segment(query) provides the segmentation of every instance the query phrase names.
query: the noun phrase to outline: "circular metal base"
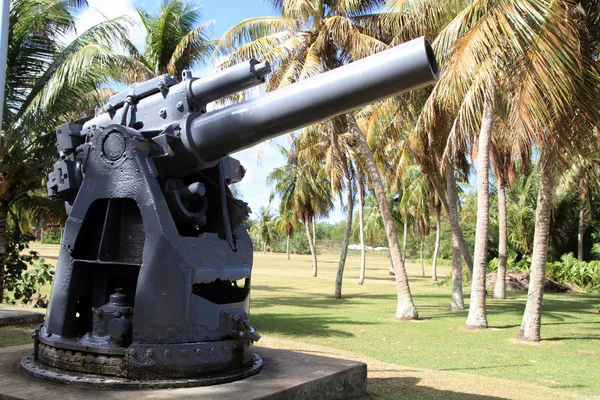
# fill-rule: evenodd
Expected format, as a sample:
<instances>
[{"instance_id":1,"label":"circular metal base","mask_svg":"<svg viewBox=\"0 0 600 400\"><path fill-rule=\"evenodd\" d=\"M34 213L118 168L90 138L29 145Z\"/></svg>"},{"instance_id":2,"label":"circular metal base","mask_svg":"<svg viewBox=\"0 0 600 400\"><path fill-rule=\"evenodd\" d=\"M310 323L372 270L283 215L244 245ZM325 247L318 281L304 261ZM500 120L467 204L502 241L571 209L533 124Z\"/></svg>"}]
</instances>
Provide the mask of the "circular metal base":
<instances>
[{"instance_id":1,"label":"circular metal base","mask_svg":"<svg viewBox=\"0 0 600 400\"><path fill-rule=\"evenodd\" d=\"M246 368L224 375L208 376L190 379L178 379L152 380L144 381L93 374L73 372L47 366L35 360L33 355L25 356L21 361L22 368L29 374L35 377L53 382L84 387L104 389L158 389L206 386L230 382L246 378L259 372L262 367L263 361L255 352L252 356L251 362Z\"/></svg>"}]
</instances>

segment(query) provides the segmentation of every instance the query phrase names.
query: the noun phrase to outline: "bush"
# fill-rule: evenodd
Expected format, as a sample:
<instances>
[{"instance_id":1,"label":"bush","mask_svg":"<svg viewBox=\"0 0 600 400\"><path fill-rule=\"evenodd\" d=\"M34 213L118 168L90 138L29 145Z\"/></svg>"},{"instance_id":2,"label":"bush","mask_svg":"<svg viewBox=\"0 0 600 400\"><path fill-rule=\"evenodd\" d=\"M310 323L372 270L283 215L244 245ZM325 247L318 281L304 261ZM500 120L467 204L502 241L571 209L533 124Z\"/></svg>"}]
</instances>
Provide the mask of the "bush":
<instances>
[{"instance_id":1,"label":"bush","mask_svg":"<svg viewBox=\"0 0 600 400\"><path fill-rule=\"evenodd\" d=\"M519 273L530 273L531 269L531 259L525 256L517 261L518 257L516 253L510 253L507 257L507 261L506 270ZM488 262L487 267L487 273L495 272L498 268L498 258L494 258Z\"/></svg>"},{"instance_id":2,"label":"bush","mask_svg":"<svg viewBox=\"0 0 600 400\"><path fill-rule=\"evenodd\" d=\"M51 229L43 235L42 239L42 243L45 244L60 244L60 241L61 233L60 229Z\"/></svg>"},{"instance_id":3,"label":"bush","mask_svg":"<svg viewBox=\"0 0 600 400\"><path fill-rule=\"evenodd\" d=\"M13 299L6 297L2 300L13 304L20 303L25 303L39 307L46 307L48 302L47 296L42 296L38 293L41 286L52 281L54 273L51 265L47 264L43 258L40 258L38 253L29 249L28 242L34 239L31 235L21 235L17 228L11 225L7 232L7 248L5 262L5 269L4 284L6 291L13 291Z\"/></svg>"},{"instance_id":4,"label":"bush","mask_svg":"<svg viewBox=\"0 0 600 400\"><path fill-rule=\"evenodd\" d=\"M547 264L547 276L552 279L560 283L571 283L576 285L585 290L592 291L600 291L600 261L582 262L578 261L576 257L571 253L561 255L560 261L553 262Z\"/></svg>"}]
</instances>

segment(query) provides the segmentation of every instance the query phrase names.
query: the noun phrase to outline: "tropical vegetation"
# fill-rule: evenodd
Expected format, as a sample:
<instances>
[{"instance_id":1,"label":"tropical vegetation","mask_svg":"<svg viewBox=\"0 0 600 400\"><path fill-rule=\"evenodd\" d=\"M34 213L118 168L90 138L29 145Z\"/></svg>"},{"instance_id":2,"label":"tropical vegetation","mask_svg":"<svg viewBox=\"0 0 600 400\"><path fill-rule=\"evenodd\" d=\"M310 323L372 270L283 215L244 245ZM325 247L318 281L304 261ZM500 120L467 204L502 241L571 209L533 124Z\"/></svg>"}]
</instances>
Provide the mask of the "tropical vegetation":
<instances>
[{"instance_id":1,"label":"tropical vegetation","mask_svg":"<svg viewBox=\"0 0 600 400\"><path fill-rule=\"evenodd\" d=\"M219 40L209 38L210 22L201 23L199 10L182 0L166 1L157 16L138 10L146 36L145 49L136 49L127 37L132 23L124 18L104 21L68 41L73 29L76 4L65 0L12 0L11 5L9 51L2 123L0 193L0 264L4 268L8 228L23 234L41 220L59 222L64 218L40 191L53 159L53 128L64 121L85 120L111 92L115 82L126 84L166 72L175 75L212 57L226 67L251 58L269 61L274 70L265 87L271 91L368 56L425 34L431 40L441 71L437 84L352 111L294 133L290 147L280 149L287 162L270 173L271 199L279 201L278 217L267 207L260 210L249 231L264 252L284 247L288 253L311 251L312 276L317 278L319 247L335 235L339 257L333 295L340 299L349 243L358 241L362 259L358 283L366 282L366 246L387 247L396 284L396 320L419 319L405 266L408 258L421 260L420 276L426 275L424 259L431 259L431 280L438 280L437 265L451 259L451 293L447 300L450 311L465 309L465 292L470 295L466 327L484 329L491 323L487 312L493 302L506 298L506 282L515 270L529 275L528 295L518 338L539 342L545 281L550 278L578 290L599 290L598 263L600 256L600 193L598 182L600 71L600 3L596 0L437 1L385 0L271 0L277 15L245 20L227 30ZM346 212L346 220L333 227L318 221L328 216L336 203ZM494 288L488 287L489 273L496 275ZM11 276L21 277L22 267Z\"/></svg>"}]
</instances>

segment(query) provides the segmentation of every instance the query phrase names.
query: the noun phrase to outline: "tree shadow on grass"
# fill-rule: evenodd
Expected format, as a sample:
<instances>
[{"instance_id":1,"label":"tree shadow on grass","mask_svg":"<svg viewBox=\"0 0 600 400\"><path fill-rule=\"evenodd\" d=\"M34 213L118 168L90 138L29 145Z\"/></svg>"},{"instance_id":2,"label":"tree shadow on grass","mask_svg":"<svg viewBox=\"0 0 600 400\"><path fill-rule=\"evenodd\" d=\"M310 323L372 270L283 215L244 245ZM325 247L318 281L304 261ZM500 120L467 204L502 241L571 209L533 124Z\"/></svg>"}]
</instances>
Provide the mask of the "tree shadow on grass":
<instances>
[{"instance_id":1,"label":"tree shadow on grass","mask_svg":"<svg viewBox=\"0 0 600 400\"><path fill-rule=\"evenodd\" d=\"M325 317L321 315L300 315L280 313L252 313L250 320L252 325L259 334L271 334L275 333L291 337L302 337L304 338L312 336L327 337L354 337L355 335L351 330L347 329L342 330L332 328L331 325L372 325L372 323L354 321L348 318L332 317Z\"/></svg>"},{"instance_id":2,"label":"tree shadow on grass","mask_svg":"<svg viewBox=\"0 0 600 400\"><path fill-rule=\"evenodd\" d=\"M259 291L275 292L292 293L298 289L296 288L285 286L284 286L262 285L251 284L251 289L254 291L260 290Z\"/></svg>"},{"instance_id":3,"label":"tree shadow on grass","mask_svg":"<svg viewBox=\"0 0 600 400\"><path fill-rule=\"evenodd\" d=\"M338 299L331 296L326 296L318 294L308 294L295 289L285 290L288 288L279 287L263 286L259 289L269 292L280 292L285 294L281 296L256 297L252 297L251 302L251 307L264 308L268 308L276 306L288 306L312 309L323 309L338 308L343 305L357 305L368 304L372 305L372 300L391 300L396 299L396 294L351 294Z\"/></svg>"},{"instance_id":4,"label":"tree shadow on grass","mask_svg":"<svg viewBox=\"0 0 600 400\"><path fill-rule=\"evenodd\" d=\"M418 385L421 379L413 377L400 377L398 378L370 378L368 381L368 394L359 398L358 400L390 400L395 399L430 400L501 400L506 399L501 397L472 394L448 390L442 390L431 387Z\"/></svg>"},{"instance_id":5,"label":"tree shadow on grass","mask_svg":"<svg viewBox=\"0 0 600 400\"><path fill-rule=\"evenodd\" d=\"M438 369L441 371L468 371L484 369L497 369L502 368L525 367L530 367L533 365L526 363L523 363L519 364L500 365L478 366L471 367L455 368L444 368Z\"/></svg>"},{"instance_id":6,"label":"tree shadow on grass","mask_svg":"<svg viewBox=\"0 0 600 400\"><path fill-rule=\"evenodd\" d=\"M296 307L311 309L326 309L335 308L348 303L350 299L344 298L340 299L336 299L332 297L324 297L316 295L301 295L291 292L290 296L253 297L251 300L251 307L262 308L268 308L277 306Z\"/></svg>"}]
</instances>

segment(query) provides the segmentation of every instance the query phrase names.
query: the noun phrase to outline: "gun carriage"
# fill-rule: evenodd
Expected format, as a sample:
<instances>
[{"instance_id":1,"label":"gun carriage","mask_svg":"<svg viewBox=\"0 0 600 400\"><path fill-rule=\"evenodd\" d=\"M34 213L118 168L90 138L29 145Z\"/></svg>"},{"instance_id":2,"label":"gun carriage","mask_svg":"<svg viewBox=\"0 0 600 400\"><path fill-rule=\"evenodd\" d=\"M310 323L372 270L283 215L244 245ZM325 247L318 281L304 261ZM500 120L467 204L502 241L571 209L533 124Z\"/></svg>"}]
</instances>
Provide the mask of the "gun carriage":
<instances>
[{"instance_id":1,"label":"gun carriage","mask_svg":"<svg viewBox=\"0 0 600 400\"><path fill-rule=\"evenodd\" d=\"M34 354L21 360L24 368L35 376L56 381L114 387L168 387L212 384L243 378L259 371L262 361L253 351L253 344L260 337L249 324L249 303L253 245L242 223L249 213L248 205L232 195L227 185L241 181L246 170L230 154L274 137L373 102L434 82L438 72L432 49L424 37L258 97L207 112L208 103L263 83L270 70L269 64L251 60L198 80L185 70L181 83L167 74L133 86L110 98L103 112L81 125L68 123L56 128L59 158L48 178L48 195L64 200L68 215L45 324L34 331Z\"/></svg>"}]
</instances>

